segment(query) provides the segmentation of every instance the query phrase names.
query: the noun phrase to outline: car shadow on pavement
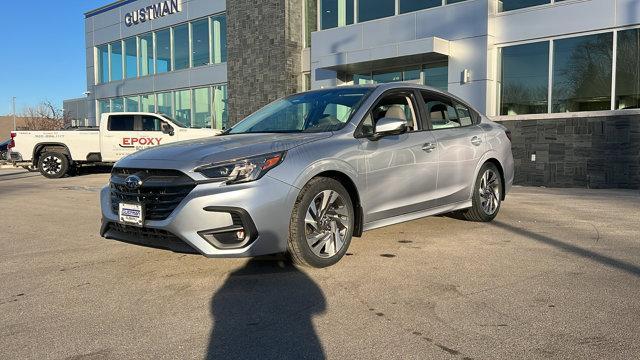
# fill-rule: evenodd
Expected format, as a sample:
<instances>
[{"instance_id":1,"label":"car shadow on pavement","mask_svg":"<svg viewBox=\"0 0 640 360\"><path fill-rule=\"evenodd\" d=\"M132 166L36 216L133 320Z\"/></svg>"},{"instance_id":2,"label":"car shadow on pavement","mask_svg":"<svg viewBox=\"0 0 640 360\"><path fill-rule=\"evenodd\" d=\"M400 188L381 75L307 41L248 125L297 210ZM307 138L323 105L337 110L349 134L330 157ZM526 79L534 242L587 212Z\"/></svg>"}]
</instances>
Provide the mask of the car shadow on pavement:
<instances>
[{"instance_id":1,"label":"car shadow on pavement","mask_svg":"<svg viewBox=\"0 0 640 360\"><path fill-rule=\"evenodd\" d=\"M326 308L326 300L321 290L311 278L287 261L276 261L257 258L251 260L242 268L231 273L221 288L216 292L211 301L211 308L214 324L210 337L206 359L325 359L325 354L319 338L315 331L312 321L313 316L324 312Z\"/></svg>"},{"instance_id":2,"label":"car shadow on pavement","mask_svg":"<svg viewBox=\"0 0 640 360\"><path fill-rule=\"evenodd\" d=\"M564 251L567 251L576 255L599 263L609 267L621 270L635 276L640 277L640 267L634 264L620 260L574 245L543 235L499 221L494 221L490 223L490 224L498 228L557 248Z\"/></svg>"}]
</instances>

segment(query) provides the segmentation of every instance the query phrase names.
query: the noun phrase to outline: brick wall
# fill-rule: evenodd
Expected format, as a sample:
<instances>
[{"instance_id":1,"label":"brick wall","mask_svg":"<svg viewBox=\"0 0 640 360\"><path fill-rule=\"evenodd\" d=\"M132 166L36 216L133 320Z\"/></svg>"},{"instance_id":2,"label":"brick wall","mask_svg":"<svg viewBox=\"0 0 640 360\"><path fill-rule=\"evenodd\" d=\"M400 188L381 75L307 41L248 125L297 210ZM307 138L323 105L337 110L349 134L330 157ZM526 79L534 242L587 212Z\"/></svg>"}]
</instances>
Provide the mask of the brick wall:
<instances>
[{"instance_id":1,"label":"brick wall","mask_svg":"<svg viewBox=\"0 0 640 360\"><path fill-rule=\"evenodd\" d=\"M615 115L612 116L534 120L513 120L499 122L512 130L513 142L512 146L515 162L515 184L522 185L557 187L620 188L640 189L640 115ZM535 161L530 160L535 153Z\"/></svg>"},{"instance_id":2,"label":"brick wall","mask_svg":"<svg viewBox=\"0 0 640 360\"><path fill-rule=\"evenodd\" d=\"M301 55L303 38L302 23L302 0L236 0L227 2L228 50L227 70L228 82L228 106L230 123L233 124L268 103L283 96L300 91L302 87L301 68Z\"/></svg>"}]
</instances>

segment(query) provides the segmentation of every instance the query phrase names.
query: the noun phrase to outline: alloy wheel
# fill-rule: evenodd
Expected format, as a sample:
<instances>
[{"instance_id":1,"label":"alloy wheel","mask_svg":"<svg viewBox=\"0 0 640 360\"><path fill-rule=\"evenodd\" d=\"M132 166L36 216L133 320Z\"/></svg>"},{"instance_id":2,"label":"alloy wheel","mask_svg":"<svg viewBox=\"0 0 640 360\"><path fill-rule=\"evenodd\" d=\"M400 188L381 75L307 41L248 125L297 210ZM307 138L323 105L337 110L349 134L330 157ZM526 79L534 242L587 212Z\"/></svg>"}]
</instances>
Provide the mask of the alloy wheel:
<instances>
[{"instance_id":1,"label":"alloy wheel","mask_svg":"<svg viewBox=\"0 0 640 360\"><path fill-rule=\"evenodd\" d=\"M491 169L487 169L484 173L480 181L479 194L481 201L481 206L484 212L488 215L493 215L498 209L500 202L500 181L497 173Z\"/></svg>"},{"instance_id":2,"label":"alloy wheel","mask_svg":"<svg viewBox=\"0 0 640 360\"><path fill-rule=\"evenodd\" d=\"M53 156L50 155L45 158L42 163L42 169L47 173L52 175L56 174L61 171L62 167L62 161L60 158Z\"/></svg>"},{"instance_id":3,"label":"alloy wheel","mask_svg":"<svg viewBox=\"0 0 640 360\"><path fill-rule=\"evenodd\" d=\"M350 224L349 213L347 209L343 198L338 192L331 190L324 190L315 196L311 202L305 216L305 233L307 242L312 252L317 256L324 258L328 258L333 256L343 248L349 229Z\"/></svg>"}]
</instances>

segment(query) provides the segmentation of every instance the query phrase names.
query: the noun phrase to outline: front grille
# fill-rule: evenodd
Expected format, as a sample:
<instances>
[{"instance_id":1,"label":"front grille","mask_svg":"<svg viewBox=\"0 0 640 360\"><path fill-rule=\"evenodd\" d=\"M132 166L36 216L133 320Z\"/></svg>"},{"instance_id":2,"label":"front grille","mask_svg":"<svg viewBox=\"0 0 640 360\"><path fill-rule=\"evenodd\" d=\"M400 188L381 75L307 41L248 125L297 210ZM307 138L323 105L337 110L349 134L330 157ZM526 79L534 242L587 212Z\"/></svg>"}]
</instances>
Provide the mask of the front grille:
<instances>
[{"instance_id":1,"label":"front grille","mask_svg":"<svg viewBox=\"0 0 640 360\"><path fill-rule=\"evenodd\" d=\"M182 172L175 170L158 170L142 169L114 168L111 175L110 190L111 188L111 201L112 211L117 215L120 202L142 204L144 208L146 220L164 220L171 214L180 203L193 189L196 185L194 181ZM142 181L142 186L134 190L128 188L125 184L125 179L131 175L137 175Z\"/></svg>"},{"instance_id":2,"label":"front grille","mask_svg":"<svg viewBox=\"0 0 640 360\"><path fill-rule=\"evenodd\" d=\"M131 243L170 250L183 253L198 253L195 249L175 235L168 231L160 229L147 228L143 228L117 223L109 223L108 225L107 232L112 231L111 235L117 239ZM119 234L124 236L118 236Z\"/></svg>"}]
</instances>

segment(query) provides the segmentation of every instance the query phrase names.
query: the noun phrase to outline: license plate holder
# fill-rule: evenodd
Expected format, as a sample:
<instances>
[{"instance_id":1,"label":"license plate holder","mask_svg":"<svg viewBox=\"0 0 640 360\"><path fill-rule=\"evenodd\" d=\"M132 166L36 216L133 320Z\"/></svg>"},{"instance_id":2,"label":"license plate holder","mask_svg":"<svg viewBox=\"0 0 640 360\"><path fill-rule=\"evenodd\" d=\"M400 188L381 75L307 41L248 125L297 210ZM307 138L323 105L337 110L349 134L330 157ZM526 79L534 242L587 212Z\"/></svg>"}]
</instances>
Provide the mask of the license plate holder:
<instances>
[{"instance_id":1,"label":"license plate holder","mask_svg":"<svg viewBox=\"0 0 640 360\"><path fill-rule=\"evenodd\" d=\"M144 208L142 204L130 203L124 203L120 202L119 205L119 210L118 215L120 223L128 225L135 225L133 226L143 227L144 223Z\"/></svg>"}]
</instances>

